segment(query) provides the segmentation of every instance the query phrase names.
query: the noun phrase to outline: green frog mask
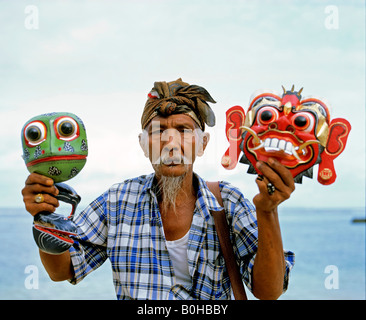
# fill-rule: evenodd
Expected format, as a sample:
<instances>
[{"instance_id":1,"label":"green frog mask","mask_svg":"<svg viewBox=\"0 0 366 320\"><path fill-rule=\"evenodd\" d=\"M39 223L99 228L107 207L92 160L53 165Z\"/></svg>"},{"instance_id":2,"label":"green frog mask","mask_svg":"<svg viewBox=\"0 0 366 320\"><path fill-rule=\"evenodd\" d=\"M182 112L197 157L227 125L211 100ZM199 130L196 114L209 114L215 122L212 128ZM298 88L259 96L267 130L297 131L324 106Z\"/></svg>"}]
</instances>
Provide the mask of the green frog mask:
<instances>
[{"instance_id":1,"label":"green frog mask","mask_svg":"<svg viewBox=\"0 0 366 320\"><path fill-rule=\"evenodd\" d=\"M72 205L72 212L67 218L60 214L43 211L38 213L34 216L33 231L34 240L41 250L50 254L61 254L70 248L74 243L77 228L73 221L73 216L77 206L81 199L74 189L62 182L70 179L77 175L85 165L88 152L86 133L84 125L80 118L71 113L60 113L55 113L43 114L32 118L23 126L21 135L23 151L23 158L29 172L33 172L41 174L51 178L55 181L55 185L58 189L59 193L56 197L59 201L63 201Z\"/></svg>"},{"instance_id":2,"label":"green frog mask","mask_svg":"<svg viewBox=\"0 0 366 320\"><path fill-rule=\"evenodd\" d=\"M88 152L86 133L82 120L72 113L58 112L41 115L34 117L27 122L22 129L21 135L23 150L23 158L30 174L34 172L50 177L56 182L61 182L66 181L76 176L85 165Z\"/></svg>"}]
</instances>

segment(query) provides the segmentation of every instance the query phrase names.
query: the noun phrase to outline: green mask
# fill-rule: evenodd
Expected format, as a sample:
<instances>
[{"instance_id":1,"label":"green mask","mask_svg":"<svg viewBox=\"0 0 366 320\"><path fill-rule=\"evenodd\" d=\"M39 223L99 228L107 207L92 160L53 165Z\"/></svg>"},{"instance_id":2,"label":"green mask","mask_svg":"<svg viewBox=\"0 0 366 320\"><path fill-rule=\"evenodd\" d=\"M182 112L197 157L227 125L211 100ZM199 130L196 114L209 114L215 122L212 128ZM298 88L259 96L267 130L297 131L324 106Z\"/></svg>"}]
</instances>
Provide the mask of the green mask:
<instances>
[{"instance_id":1,"label":"green mask","mask_svg":"<svg viewBox=\"0 0 366 320\"><path fill-rule=\"evenodd\" d=\"M85 128L82 120L72 113L59 112L44 114L34 117L27 122L22 129L21 135L23 150L23 158L30 174L34 172L44 175L53 179L56 183L66 181L76 176L85 165L88 152L88 148Z\"/></svg>"}]
</instances>

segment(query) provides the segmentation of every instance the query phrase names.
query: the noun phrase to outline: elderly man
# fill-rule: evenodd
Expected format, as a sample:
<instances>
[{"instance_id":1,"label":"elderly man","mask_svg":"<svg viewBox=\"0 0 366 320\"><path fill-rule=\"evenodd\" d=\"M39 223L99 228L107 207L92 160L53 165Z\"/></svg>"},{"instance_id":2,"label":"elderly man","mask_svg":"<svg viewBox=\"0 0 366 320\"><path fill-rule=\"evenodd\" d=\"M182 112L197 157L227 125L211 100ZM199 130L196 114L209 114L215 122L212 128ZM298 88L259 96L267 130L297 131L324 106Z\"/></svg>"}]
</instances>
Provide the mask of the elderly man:
<instances>
[{"instance_id":1,"label":"elderly man","mask_svg":"<svg viewBox=\"0 0 366 320\"><path fill-rule=\"evenodd\" d=\"M127 180L113 186L89 205L75 220L78 227L78 238L76 244L68 251L60 255L51 255L40 251L41 260L51 279L55 281L69 280L73 284L80 282L87 274L96 269L109 257L111 263L117 299L231 299L231 287L211 212L223 209L204 180L192 171L195 158L203 154L209 140L209 134L204 132L205 124L211 126L215 125L215 116L207 102L215 102L205 89L196 85L190 85L179 80L170 82L156 82L148 97L141 121L143 131L139 137L141 147L151 162L155 173ZM261 299L276 299L287 289L289 272L294 263L294 254L283 250L277 207L282 202L288 198L294 189L294 181L289 171L273 158L268 163L258 162L257 166L264 175L256 181L260 192L253 199L254 207L239 190L226 182L220 182L220 192L231 231L234 250L242 279L255 296ZM51 179L31 173L22 192L27 210L33 215L41 211L55 212L59 202L53 197L59 193ZM36 203L33 198L40 192L44 193L44 203ZM269 181L275 186L275 193L269 194L267 188Z\"/></svg>"}]
</instances>

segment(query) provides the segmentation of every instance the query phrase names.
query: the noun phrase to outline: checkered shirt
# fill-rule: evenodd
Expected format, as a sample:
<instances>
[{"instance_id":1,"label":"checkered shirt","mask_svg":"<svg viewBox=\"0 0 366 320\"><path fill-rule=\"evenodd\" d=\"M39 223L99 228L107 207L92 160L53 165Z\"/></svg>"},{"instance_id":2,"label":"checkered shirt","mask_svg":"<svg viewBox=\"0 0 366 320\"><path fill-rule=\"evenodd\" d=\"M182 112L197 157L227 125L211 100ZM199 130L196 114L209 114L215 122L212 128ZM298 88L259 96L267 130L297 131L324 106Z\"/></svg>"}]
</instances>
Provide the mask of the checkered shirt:
<instances>
[{"instance_id":1,"label":"checkered shirt","mask_svg":"<svg viewBox=\"0 0 366 320\"><path fill-rule=\"evenodd\" d=\"M210 210L217 211L222 209L202 178L195 174L198 181L198 191L193 218L190 230L187 250L189 271L192 278L191 286L186 287L176 282L173 266L168 252L156 195L153 188L154 173L127 180L122 183L114 185L94 201L76 217L75 222L78 226L78 237L74 246L70 250L75 276L70 282L76 284L92 271L98 268L108 257L111 263L116 294L118 299L231 299L231 290L229 277L227 272ZM226 182L220 182L220 188L229 224L231 228L231 236L243 280L251 291L252 285L251 276L258 242L257 235L257 225L255 209L239 190ZM289 273L294 264L294 253L285 250L286 270L283 287L287 290Z\"/></svg>"}]
</instances>

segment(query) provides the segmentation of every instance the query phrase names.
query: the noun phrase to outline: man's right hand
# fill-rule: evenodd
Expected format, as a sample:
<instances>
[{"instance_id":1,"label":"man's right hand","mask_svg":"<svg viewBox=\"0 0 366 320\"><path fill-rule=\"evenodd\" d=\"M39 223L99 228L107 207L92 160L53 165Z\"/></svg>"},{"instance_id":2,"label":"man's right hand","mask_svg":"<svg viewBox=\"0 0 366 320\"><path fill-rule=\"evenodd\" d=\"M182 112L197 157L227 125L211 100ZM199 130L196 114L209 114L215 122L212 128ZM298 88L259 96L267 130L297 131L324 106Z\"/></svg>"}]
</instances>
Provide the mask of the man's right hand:
<instances>
[{"instance_id":1,"label":"man's right hand","mask_svg":"<svg viewBox=\"0 0 366 320\"><path fill-rule=\"evenodd\" d=\"M44 211L50 212L54 212L59 205L58 201L55 197L59 193L58 189L54 186L54 182L51 178L35 173L31 173L25 182L25 186L22 190L23 200L26 210L34 216L38 213ZM44 200L42 203L37 203L35 200L36 195L40 193L43 194Z\"/></svg>"}]
</instances>

